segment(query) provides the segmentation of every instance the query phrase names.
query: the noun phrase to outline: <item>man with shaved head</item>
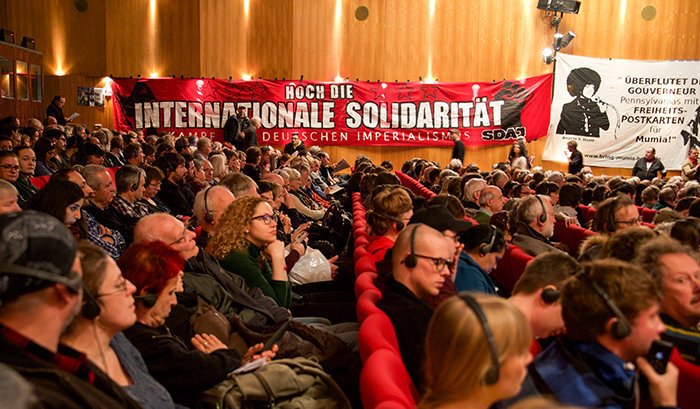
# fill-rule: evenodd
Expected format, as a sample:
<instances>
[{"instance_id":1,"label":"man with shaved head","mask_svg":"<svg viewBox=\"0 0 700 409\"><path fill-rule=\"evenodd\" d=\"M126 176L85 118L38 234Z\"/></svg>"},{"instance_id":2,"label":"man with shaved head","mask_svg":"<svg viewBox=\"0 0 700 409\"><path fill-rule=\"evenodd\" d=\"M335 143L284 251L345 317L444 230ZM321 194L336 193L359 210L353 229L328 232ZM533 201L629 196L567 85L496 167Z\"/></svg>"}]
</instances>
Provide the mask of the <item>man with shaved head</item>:
<instances>
[{"instance_id":1,"label":"man with shaved head","mask_svg":"<svg viewBox=\"0 0 700 409\"><path fill-rule=\"evenodd\" d=\"M432 311L423 298L430 296L437 296L450 273L449 268L453 261L455 250L454 243L450 241L439 231L424 224L416 223L408 226L399 234L392 249L392 274L387 277L382 299L376 305L390 317L395 329L402 357L408 371L416 386L420 389L422 378L422 365L424 354L424 341Z\"/></svg>"},{"instance_id":2,"label":"man with shaved head","mask_svg":"<svg viewBox=\"0 0 700 409\"><path fill-rule=\"evenodd\" d=\"M214 233L216 225L227 207L235 200L235 197L227 187L217 186L213 186L199 192L195 198L193 211L194 215L202 229L201 233L196 242L200 247L205 248L208 242L209 237Z\"/></svg>"}]
</instances>

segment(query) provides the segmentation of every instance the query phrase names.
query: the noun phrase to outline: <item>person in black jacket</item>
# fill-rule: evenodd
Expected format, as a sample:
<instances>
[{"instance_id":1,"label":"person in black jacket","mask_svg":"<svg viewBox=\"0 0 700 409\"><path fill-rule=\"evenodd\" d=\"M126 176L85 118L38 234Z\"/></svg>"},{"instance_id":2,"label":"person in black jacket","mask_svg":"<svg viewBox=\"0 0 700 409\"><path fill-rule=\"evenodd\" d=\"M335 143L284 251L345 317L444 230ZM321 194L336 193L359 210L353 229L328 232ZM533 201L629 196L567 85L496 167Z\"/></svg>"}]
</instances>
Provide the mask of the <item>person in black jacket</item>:
<instances>
[{"instance_id":1,"label":"person in black jacket","mask_svg":"<svg viewBox=\"0 0 700 409\"><path fill-rule=\"evenodd\" d=\"M633 175L638 177L643 180L651 180L656 177L660 173L662 177L665 177L667 172L662 162L655 157L655 148L650 147L646 149L644 157L640 158L635 164L632 171Z\"/></svg>"},{"instance_id":2,"label":"person in black jacket","mask_svg":"<svg viewBox=\"0 0 700 409\"><path fill-rule=\"evenodd\" d=\"M284 148L284 153L291 155L295 152L297 152L300 154L306 154L306 149L305 145L302 141L301 142L298 131L291 134L291 139L290 143L286 144Z\"/></svg>"},{"instance_id":3,"label":"person in black jacket","mask_svg":"<svg viewBox=\"0 0 700 409\"><path fill-rule=\"evenodd\" d=\"M144 297L136 301L136 324L123 332L141 353L151 375L170 392L175 402L190 407L194 407L199 394L226 379L227 375L242 364L264 356L270 358L274 357L277 347L273 346L272 350L261 353L263 347L262 343L255 345L242 357L235 350L231 350L216 337L209 334L196 334L187 342L174 336L164 324L171 312L171 308L177 304L175 293L181 285L181 272L185 262L178 252L162 242L157 241L136 244L127 249L120 258L118 264L125 278L133 283L137 290L138 295Z\"/></svg>"},{"instance_id":4,"label":"person in black jacket","mask_svg":"<svg viewBox=\"0 0 700 409\"><path fill-rule=\"evenodd\" d=\"M156 160L155 165L162 170L165 176L161 184L161 188L156 197L171 210L171 214L183 216L191 216L194 202L194 194L191 189L185 182L185 176L188 171L186 165L186 161L182 155L173 152L169 152L162 155Z\"/></svg>"},{"instance_id":5,"label":"person in black jacket","mask_svg":"<svg viewBox=\"0 0 700 409\"><path fill-rule=\"evenodd\" d=\"M56 120L59 125L66 125L68 118L65 117L62 109L65 105L65 97L59 95L55 95L50 104L46 107L46 114L47 118L52 117Z\"/></svg>"},{"instance_id":6,"label":"person in black jacket","mask_svg":"<svg viewBox=\"0 0 700 409\"><path fill-rule=\"evenodd\" d=\"M567 144L568 150L571 154L568 160L568 173L572 174L576 174L582 170L583 166L583 156L581 152L577 150L577 142L571 139Z\"/></svg>"},{"instance_id":7,"label":"person in black jacket","mask_svg":"<svg viewBox=\"0 0 700 409\"><path fill-rule=\"evenodd\" d=\"M451 129L449 132L449 137L454 143L452 154L451 158L455 159L459 159L462 163L464 162L465 150L465 145L461 140L461 136L459 130L455 129Z\"/></svg>"}]
</instances>

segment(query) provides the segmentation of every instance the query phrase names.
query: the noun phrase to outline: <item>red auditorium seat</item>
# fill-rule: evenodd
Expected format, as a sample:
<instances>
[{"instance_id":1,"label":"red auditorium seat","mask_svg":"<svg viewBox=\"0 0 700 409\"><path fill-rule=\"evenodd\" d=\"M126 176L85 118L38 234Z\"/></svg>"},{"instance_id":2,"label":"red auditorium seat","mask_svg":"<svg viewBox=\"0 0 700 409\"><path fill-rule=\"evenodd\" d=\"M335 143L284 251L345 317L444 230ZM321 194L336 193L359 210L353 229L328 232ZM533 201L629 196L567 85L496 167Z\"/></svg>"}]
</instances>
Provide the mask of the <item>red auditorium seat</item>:
<instances>
[{"instance_id":1,"label":"red auditorium seat","mask_svg":"<svg viewBox=\"0 0 700 409\"><path fill-rule=\"evenodd\" d=\"M648 223L653 223L654 218L657 214L657 210L650 209L641 207L638 206L638 209L642 218L642 221Z\"/></svg>"},{"instance_id":2,"label":"red auditorium seat","mask_svg":"<svg viewBox=\"0 0 700 409\"><path fill-rule=\"evenodd\" d=\"M380 403L388 401L400 403L408 408L415 408L419 397L416 389L399 355L387 349L380 349L371 354L364 365L360 378L360 388L364 408L376 408Z\"/></svg>"},{"instance_id":3,"label":"red auditorium seat","mask_svg":"<svg viewBox=\"0 0 700 409\"><path fill-rule=\"evenodd\" d=\"M584 228L574 225L567 226L563 221L558 221L555 223L554 234L554 240L565 244L570 249L572 257L573 256L578 258L580 245L584 240L590 236L599 234Z\"/></svg>"},{"instance_id":4,"label":"red auditorium seat","mask_svg":"<svg viewBox=\"0 0 700 409\"><path fill-rule=\"evenodd\" d=\"M406 404L402 402L399 402L391 400L386 400L376 405L374 409L410 409L415 408L415 405L406 406Z\"/></svg>"},{"instance_id":5,"label":"red auditorium seat","mask_svg":"<svg viewBox=\"0 0 700 409\"><path fill-rule=\"evenodd\" d=\"M43 176L39 176L30 178L29 180L32 185L38 189L42 189L48 182L50 178L50 175L47 175Z\"/></svg>"},{"instance_id":6,"label":"red auditorium seat","mask_svg":"<svg viewBox=\"0 0 700 409\"><path fill-rule=\"evenodd\" d=\"M370 315L382 312L376 305L376 303L381 297L381 292L375 288L366 290L358 297L356 308L356 313L358 320L360 324Z\"/></svg>"},{"instance_id":7,"label":"red auditorium seat","mask_svg":"<svg viewBox=\"0 0 700 409\"><path fill-rule=\"evenodd\" d=\"M375 260L371 255L367 255L367 256L359 258L355 263L355 275L358 276L366 272L371 272L376 274L377 270Z\"/></svg>"},{"instance_id":8,"label":"red auditorium seat","mask_svg":"<svg viewBox=\"0 0 700 409\"><path fill-rule=\"evenodd\" d=\"M641 224L641 226L643 226L647 227L651 229L655 229L656 227L656 225L654 224L642 221Z\"/></svg>"},{"instance_id":9,"label":"red auditorium seat","mask_svg":"<svg viewBox=\"0 0 700 409\"><path fill-rule=\"evenodd\" d=\"M533 257L527 254L517 246L509 245L504 255L490 275L502 285L509 295L512 291L514 286L518 279L522 274L527 264Z\"/></svg>"},{"instance_id":10,"label":"red auditorium seat","mask_svg":"<svg viewBox=\"0 0 700 409\"><path fill-rule=\"evenodd\" d=\"M677 349L673 348L670 360L679 368L678 399L678 407L687 408L698 407L699 398L698 393L700 389L700 366L697 366L683 359Z\"/></svg>"},{"instance_id":11,"label":"red auditorium seat","mask_svg":"<svg viewBox=\"0 0 700 409\"><path fill-rule=\"evenodd\" d=\"M366 246L369 242L369 238L361 235L355 238L355 247Z\"/></svg>"},{"instance_id":12,"label":"red auditorium seat","mask_svg":"<svg viewBox=\"0 0 700 409\"><path fill-rule=\"evenodd\" d=\"M355 294L358 299L364 291L372 289L378 290L375 284L377 274L373 272L368 271L366 272L361 272L357 274L354 286L355 290Z\"/></svg>"},{"instance_id":13,"label":"red auditorium seat","mask_svg":"<svg viewBox=\"0 0 700 409\"><path fill-rule=\"evenodd\" d=\"M393 325L387 315L382 312L377 312L366 317L363 321L360 327L358 337L359 351L362 362L366 362L371 354L381 349L386 349L394 352L395 354L400 355L398 343Z\"/></svg>"},{"instance_id":14,"label":"red auditorium seat","mask_svg":"<svg viewBox=\"0 0 700 409\"><path fill-rule=\"evenodd\" d=\"M364 256L369 255L369 253L366 249L365 246L357 246L356 244L353 256L354 260L355 261L356 261L360 259Z\"/></svg>"},{"instance_id":15,"label":"red auditorium seat","mask_svg":"<svg viewBox=\"0 0 700 409\"><path fill-rule=\"evenodd\" d=\"M579 208L580 208L582 212L582 216L586 224L595 217L596 209L585 205L579 204Z\"/></svg>"}]
</instances>

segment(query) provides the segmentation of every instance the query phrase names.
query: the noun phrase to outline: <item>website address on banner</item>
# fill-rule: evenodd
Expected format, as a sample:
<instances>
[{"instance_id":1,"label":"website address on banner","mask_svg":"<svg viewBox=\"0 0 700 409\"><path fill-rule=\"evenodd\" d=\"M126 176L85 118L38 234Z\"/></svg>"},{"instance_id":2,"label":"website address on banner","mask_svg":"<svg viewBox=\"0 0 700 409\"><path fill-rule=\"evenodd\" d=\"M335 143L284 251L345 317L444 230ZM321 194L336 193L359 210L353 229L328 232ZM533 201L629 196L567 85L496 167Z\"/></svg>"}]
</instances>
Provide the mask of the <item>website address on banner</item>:
<instances>
[{"instance_id":1,"label":"website address on banner","mask_svg":"<svg viewBox=\"0 0 700 409\"><path fill-rule=\"evenodd\" d=\"M637 160L637 157L629 156L605 155L607 154L584 154L584 157L589 158L596 159L617 160Z\"/></svg>"}]
</instances>

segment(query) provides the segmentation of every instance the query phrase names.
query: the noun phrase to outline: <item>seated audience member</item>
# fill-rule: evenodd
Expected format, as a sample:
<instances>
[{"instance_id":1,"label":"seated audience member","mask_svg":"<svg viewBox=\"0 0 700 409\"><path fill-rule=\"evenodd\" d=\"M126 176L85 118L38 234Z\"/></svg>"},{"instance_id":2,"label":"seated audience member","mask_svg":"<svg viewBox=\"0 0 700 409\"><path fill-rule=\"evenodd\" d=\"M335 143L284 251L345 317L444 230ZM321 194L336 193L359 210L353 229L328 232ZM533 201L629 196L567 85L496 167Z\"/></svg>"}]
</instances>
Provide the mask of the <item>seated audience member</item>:
<instances>
[{"instance_id":1,"label":"seated audience member","mask_svg":"<svg viewBox=\"0 0 700 409\"><path fill-rule=\"evenodd\" d=\"M74 183L66 180L55 180L50 182L45 186L33 197L27 208L49 214L60 220L68 229L81 219L81 208L84 202L84 195L82 189Z\"/></svg>"},{"instance_id":2,"label":"seated audience member","mask_svg":"<svg viewBox=\"0 0 700 409\"><path fill-rule=\"evenodd\" d=\"M301 173L294 169L288 169L289 179L289 192L293 199L297 210L301 215L310 220L321 220L325 214L325 210L312 199L302 188L304 186L309 182L309 174L308 169L303 169Z\"/></svg>"},{"instance_id":3,"label":"seated audience member","mask_svg":"<svg viewBox=\"0 0 700 409\"><path fill-rule=\"evenodd\" d=\"M170 209L157 198L157 195L160 190L162 182L164 178L164 174L158 167L147 165L145 168L145 186L142 198L139 202L147 207L149 214L157 213L159 212L170 213Z\"/></svg>"},{"instance_id":4,"label":"seated audience member","mask_svg":"<svg viewBox=\"0 0 700 409\"><path fill-rule=\"evenodd\" d=\"M503 171L501 170L496 170L498 171L493 172L490 185L492 185L497 187L502 190L505 185L510 179L507 174Z\"/></svg>"},{"instance_id":5,"label":"seated audience member","mask_svg":"<svg viewBox=\"0 0 700 409\"><path fill-rule=\"evenodd\" d=\"M450 194L439 194L427 200L426 206L433 206L437 205L446 207L453 216L458 219L464 219L466 216L466 212L463 206L457 196Z\"/></svg>"},{"instance_id":6,"label":"seated audience member","mask_svg":"<svg viewBox=\"0 0 700 409\"><path fill-rule=\"evenodd\" d=\"M17 189L10 183L4 179L0 179L0 214L12 213L13 212L18 212L22 210L19 206L18 201L18 196Z\"/></svg>"},{"instance_id":7,"label":"seated audience member","mask_svg":"<svg viewBox=\"0 0 700 409\"><path fill-rule=\"evenodd\" d=\"M474 213L479 210L480 206L478 204L481 191L486 185L486 180L479 178L472 178L467 181L464 186L463 190L463 194L462 203L468 215L473 218Z\"/></svg>"},{"instance_id":8,"label":"seated audience member","mask_svg":"<svg viewBox=\"0 0 700 409\"><path fill-rule=\"evenodd\" d=\"M81 216L79 221L73 224L71 230L77 239L86 239L109 253L112 258L117 259L126 245L124 238L118 230L113 231L98 222L93 215L87 212L84 207L81 210ZM57 170L51 178L50 182L56 180L63 180L72 182L80 187L83 192L84 202L83 207L94 198L95 193L78 171L71 168Z\"/></svg>"},{"instance_id":9,"label":"seated audience member","mask_svg":"<svg viewBox=\"0 0 700 409\"><path fill-rule=\"evenodd\" d=\"M424 298L433 310L443 301L453 295L457 294L457 290L455 286L454 280L457 273L457 265L464 246L458 239L459 235L468 230L472 227L472 223L468 221L454 217L446 207L441 205L433 205L418 210L411 218L409 222L411 224L421 223L433 228L442 233L449 243L453 244L455 249L453 256L453 263L449 266L450 274L446 279L437 296L426 296Z\"/></svg>"},{"instance_id":10,"label":"seated audience member","mask_svg":"<svg viewBox=\"0 0 700 409\"><path fill-rule=\"evenodd\" d=\"M214 175L213 166L209 160L205 159L203 160L202 161L202 169L204 173L204 180L207 186L212 186L216 184L214 180Z\"/></svg>"},{"instance_id":11,"label":"seated audience member","mask_svg":"<svg viewBox=\"0 0 700 409\"><path fill-rule=\"evenodd\" d=\"M666 327L666 331L662 334L662 338L674 344L685 359L700 366L700 331L698 327L700 320L700 269L696 257L691 256L689 249L671 238L659 237L648 242L641 247L635 262L646 271L650 272L660 285L662 293L662 297L660 310L662 319Z\"/></svg>"},{"instance_id":12,"label":"seated audience member","mask_svg":"<svg viewBox=\"0 0 700 409\"><path fill-rule=\"evenodd\" d=\"M459 261L455 281L455 285L458 291L468 291L497 295L497 289L489 274L495 267L504 254L507 246L503 233L493 226L489 225L478 225L460 233L459 240L464 246L463 250L459 256Z\"/></svg>"},{"instance_id":13,"label":"seated audience member","mask_svg":"<svg viewBox=\"0 0 700 409\"><path fill-rule=\"evenodd\" d=\"M144 170L132 165L124 165L116 171L115 178L117 194L113 199L107 209L113 218L119 221L119 226L115 226L122 234L126 239L128 244L132 241L133 231L133 227L139 219L149 214L149 210L147 206L141 202L146 187Z\"/></svg>"},{"instance_id":14,"label":"seated audience member","mask_svg":"<svg viewBox=\"0 0 700 409\"><path fill-rule=\"evenodd\" d=\"M259 287L264 294L274 299L279 306L289 307L291 303L291 286L288 279L284 255L284 243L276 239L276 230L277 220L269 204L263 199L259 197L245 197L237 199L226 209L218 223L216 232L210 239L206 250L212 255L219 260L223 268L242 276L250 287ZM271 259L270 264L265 258Z\"/></svg>"},{"instance_id":15,"label":"seated audience member","mask_svg":"<svg viewBox=\"0 0 700 409\"><path fill-rule=\"evenodd\" d=\"M520 391L522 381L527 371L527 365L533 360L528 348L531 341L531 332L523 314L506 301L497 297L479 294L462 293L449 299L435 311L427 331L425 351L425 393L418 407L422 409L439 409L456 408L487 409L500 400L512 397Z\"/></svg>"},{"instance_id":16,"label":"seated audience member","mask_svg":"<svg viewBox=\"0 0 700 409\"><path fill-rule=\"evenodd\" d=\"M86 183L91 187L94 193L83 207L86 212L91 214L98 222L112 231L118 231L127 240L126 232L130 232L133 226L125 224L125 222L110 210L110 205L115 197L116 191L115 184L107 170L102 165L87 165L81 170L81 174L85 179Z\"/></svg>"},{"instance_id":17,"label":"seated audience member","mask_svg":"<svg viewBox=\"0 0 700 409\"><path fill-rule=\"evenodd\" d=\"M193 210L193 214L202 230L197 240L197 244L202 247L206 247L211 236L215 232L216 226L227 207L236 199L230 190L222 186L213 186L200 192L196 195Z\"/></svg>"},{"instance_id":18,"label":"seated audience member","mask_svg":"<svg viewBox=\"0 0 700 409\"><path fill-rule=\"evenodd\" d=\"M78 150L73 157L73 161L75 164L86 165L104 165L104 152L100 145L96 143L85 143Z\"/></svg>"},{"instance_id":19,"label":"seated audience member","mask_svg":"<svg viewBox=\"0 0 700 409\"><path fill-rule=\"evenodd\" d=\"M195 195L200 191L210 186L206 181L206 177L203 165L203 161L198 159L193 159L194 169L194 174L193 179L188 183L191 189Z\"/></svg>"},{"instance_id":20,"label":"seated audience member","mask_svg":"<svg viewBox=\"0 0 700 409\"><path fill-rule=\"evenodd\" d=\"M653 186L649 186L642 189L641 197L642 203L641 207L651 209L653 209L654 205L658 202L659 195L659 191L657 187Z\"/></svg>"},{"instance_id":21,"label":"seated audience member","mask_svg":"<svg viewBox=\"0 0 700 409\"><path fill-rule=\"evenodd\" d=\"M226 162L226 156L222 154L215 154L210 158L210 162L212 166L212 179L214 183L218 184L222 178L223 178L228 174L228 170Z\"/></svg>"},{"instance_id":22,"label":"seated audience member","mask_svg":"<svg viewBox=\"0 0 700 409\"><path fill-rule=\"evenodd\" d=\"M59 221L48 215L29 210L0 216L0 242L14 244L0 246L0 259L3 265L0 276L4 284L0 296L0 362L17 372L32 385L37 407L74 408L141 408L139 404L82 354L59 342L60 335L79 310L82 294L81 269L76 250L76 243L69 230Z\"/></svg>"},{"instance_id":23,"label":"seated audience member","mask_svg":"<svg viewBox=\"0 0 700 409\"><path fill-rule=\"evenodd\" d=\"M601 234L598 236L591 236L582 243L579 259L581 261L588 261L598 259L607 236L611 236L624 229L640 225L640 220L639 211L630 198L624 195L619 195L601 202L593 220L593 230Z\"/></svg>"},{"instance_id":24,"label":"seated audience member","mask_svg":"<svg viewBox=\"0 0 700 409\"><path fill-rule=\"evenodd\" d=\"M241 357L235 350L231 350L212 334L197 334L190 340L192 347L171 335L168 329L164 324L177 300L175 294L179 284L184 261L177 251L173 250L164 243L156 241L136 244L128 248L119 260L118 264L125 278L134 284L137 295L144 297L136 301L136 323L131 327L124 330L124 334L141 353L151 375L168 390L176 403L190 407L194 407L198 394L224 380L230 372L242 364L257 358L264 345L258 344L250 348L245 356ZM277 349L275 345L272 351L263 352L264 356L272 357Z\"/></svg>"},{"instance_id":25,"label":"seated audience member","mask_svg":"<svg viewBox=\"0 0 700 409\"><path fill-rule=\"evenodd\" d=\"M581 196L583 189L578 185L572 183L568 183L561 187L558 193L558 204L553 206L553 209L558 220L570 221L580 226L577 209L581 201Z\"/></svg>"},{"instance_id":26,"label":"seated audience member","mask_svg":"<svg viewBox=\"0 0 700 409\"><path fill-rule=\"evenodd\" d=\"M260 181L261 174L259 166L260 162L261 156L260 148L256 146L250 146L246 151L246 160L244 168L240 171L255 181L256 183Z\"/></svg>"},{"instance_id":27,"label":"seated audience member","mask_svg":"<svg viewBox=\"0 0 700 409\"><path fill-rule=\"evenodd\" d=\"M525 252L533 257L546 252L557 250L550 240L554 233L555 218L550 198L546 196L537 195L533 195L529 197L521 200L512 217L516 232L513 236L512 244L518 246Z\"/></svg>"},{"instance_id":28,"label":"seated audience member","mask_svg":"<svg viewBox=\"0 0 700 409\"><path fill-rule=\"evenodd\" d=\"M611 236L607 237L603 244L601 254L601 258L614 258L623 261L632 262L638 254L638 249L644 244L658 235L650 228L643 226L635 226L623 230Z\"/></svg>"},{"instance_id":29,"label":"seated audience member","mask_svg":"<svg viewBox=\"0 0 700 409\"><path fill-rule=\"evenodd\" d=\"M210 154L212 150L212 144L210 138L201 138L197 141L196 150L193 154L194 159L198 159L202 161L208 159Z\"/></svg>"},{"instance_id":30,"label":"seated audience member","mask_svg":"<svg viewBox=\"0 0 700 409\"><path fill-rule=\"evenodd\" d=\"M392 274L387 278L382 298L376 305L390 317L395 329L403 362L415 385L420 389L423 383L422 365L425 353L425 338L432 311L423 298L438 295L446 277L450 275L449 265L453 263L454 248L440 232L422 223L407 226L399 235L392 250Z\"/></svg>"},{"instance_id":31,"label":"seated audience member","mask_svg":"<svg viewBox=\"0 0 700 409\"><path fill-rule=\"evenodd\" d=\"M535 358L529 369L529 375L518 398L536 395L551 395L562 403L588 407L623 408L634 407L640 394L636 391L638 374L629 363L636 363L637 367L649 382L649 393L654 406L658 408L676 407L678 369L670 362L664 375L658 375L645 358L654 340L660 339L660 335L665 329L658 314L660 294L653 277L630 263L607 259L584 264L584 273L567 283L562 292L562 312L567 332L566 338L558 339Z\"/></svg>"},{"instance_id":32,"label":"seated audience member","mask_svg":"<svg viewBox=\"0 0 700 409\"><path fill-rule=\"evenodd\" d=\"M190 188L185 182L185 175L188 171L185 160L181 155L171 152L162 154L156 161L155 165L162 170L165 176L161 184L161 188L156 197L171 210L171 214L179 216L191 216L194 199L194 195Z\"/></svg>"},{"instance_id":33,"label":"seated audience member","mask_svg":"<svg viewBox=\"0 0 700 409\"><path fill-rule=\"evenodd\" d=\"M139 167L143 166L145 162L145 155L141 146L141 145L134 143L128 145L124 148L123 153L124 164L128 164Z\"/></svg>"},{"instance_id":34,"label":"seated audience member","mask_svg":"<svg viewBox=\"0 0 700 409\"><path fill-rule=\"evenodd\" d=\"M658 202L651 208L658 211L662 209L669 208L673 209L675 205L676 201L676 191L670 187L666 187L660 190Z\"/></svg>"},{"instance_id":35,"label":"seated audience member","mask_svg":"<svg viewBox=\"0 0 700 409\"><path fill-rule=\"evenodd\" d=\"M19 172L20 168L19 164L19 160L16 154L9 150L8 151L0 150L0 179L5 180L14 185L17 180L19 176Z\"/></svg>"},{"instance_id":36,"label":"seated audience member","mask_svg":"<svg viewBox=\"0 0 700 409\"><path fill-rule=\"evenodd\" d=\"M367 211L366 216L367 224L372 235L366 250L372 255L375 263L383 260L387 250L393 246L396 239L405 226L408 224L413 214L412 202L410 196L402 188L394 188L389 190L385 190L378 193L372 198L371 209Z\"/></svg>"},{"instance_id":37,"label":"seated audience member","mask_svg":"<svg viewBox=\"0 0 700 409\"><path fill-rule=\"evenodd\" d=\"M83 271L84 297L81 312L75 317L61 337L62 342L78 351L85 353L87 357L116 383L122 387L144 407L150 409L175 408L172 398L166 389L151 377L141 355L120 331L135 325L136 318L133 295L135 291L134 285L123 277L121 272L115 261L104 251L90 244L80 244L79 249L81 267Z\"/></svg>"},{"instance_id":38,"label":"seated audience member","mask_svg":"<svg viewBox=\"0 0 700 409\"><path fill-rule=\"evenodd\" d=\"M340 180L334 175L334 171L335 165L330 165L330 155L326 152L320 152L318 156L320 161L319 173L327 185L331 186L340 182Z\"/></svg>"},{"instance_id":39,"label":"seated audience member","mask_svg":"<svg viewBox=\"0 0 700 409\"><path fill-rule=\"evenodd\" d=\"M109 142L109 148L107 145L103 145L104 147L104 166L109 167L118 167L124 165L126 162L122 150L124 146L122 135L118 133L115 133Z\"/></svg>"},{"instance_id":40,"label":"seated audience member","mask_svg":"<svg viewBox=\"0 0 700 409\"><path fill-rule=\"evenodd\" d=\"M33 147L37 158L36 165L36 169L33 176L45 176L53 174L58 168L51 159L56 156L56 152L52 142L46 138L41 138Z\"/></svg>"},{"instance_id":41,"label":"seated audience member","mask_svg":"<svg viewBox=\"0 0 700 409\"><path fill-rule=\"evenodd\" d=\"M537 339L544 339L561 333L564 328L564 323L562 315L561 291L567 282L571 280L574 276L582 271L581 265L572 257L562 252L547 252L539 255L529 262L523 273L516 283L509 301L524 314L529 321L533 336ZM535 352L541 352L541 346L537 343L533 345Z\"/></svg>"},{"instance_id":42,"label":"seated audience member","mask_svg":"<svg viewBox=\"0 0 700 409\"><path fill-rule=\"evenodd\" d=\"M698 198L695 196L687 196L678 200L675 205L674 209L677 214L682 218L687 218L689 215L690 208L694 200Z\"/></svg>"},{"instance_id":43,"label":"seated audience member","mask_svg":"<svg viewBox=\"0 0 700 409\"><path fill-rule=\"evenodd\" d=\"M480 224L487 225L492 215L501 211L506 200L503 195L500 189L494 186L489 185L484 187L481 191L478 198L480 208L474 215L472 218Z\"/></svg>"},{"instance_id":44,"label":"seated audience member","mask_svg":"<svg viewBox=\"0 0 700 409\"><path fill-rule=\"evenodd\" d=\"M670 237L671 237L677 240L682 244L687 246L692 249L700 249L700 219L689 217L684 219L674 222L670 232Z\"/></svg>"},{"instance_id":45,"label":"seated audience member","mask_svg":"<svg viewBox=\"0 0 700 409\"><path fill-rule=\"evenodd\" d=\"M12 149L12 140L7 136L0 134L0 151L11 151Z\"/></svg>"},{"instance_id":46,"label":"seated audience member","mask_svg":"<svg viewBox=\"0 0 700 409\"><path fill-rule=\"evenodd\" d=\"M219 185L228 188L234 195L236 197L250 196L255 197L259 196L257 189L257 184L251 177L239 172L234 173L230 173L220 181Z\"/></svg>"},{"instance_id":47,"label":"seated audience member","mask_svg":"<svg viewBox=\"0 0 700 409\"><path fill-rule=\"evenodd\" d=\"M30 200L38 191L36 187L32 185L29 179L33 176L36 165L36 157L34 152L31 148L24 146L18 146L13 149L13 151L17 156L19 163L19 174L17 178L13 183L18 190L20 206L25 207Z\"/></svg>"}]
</instances>

